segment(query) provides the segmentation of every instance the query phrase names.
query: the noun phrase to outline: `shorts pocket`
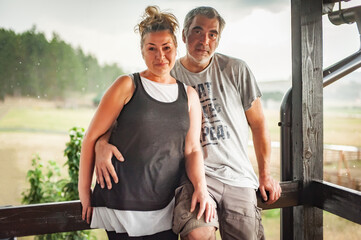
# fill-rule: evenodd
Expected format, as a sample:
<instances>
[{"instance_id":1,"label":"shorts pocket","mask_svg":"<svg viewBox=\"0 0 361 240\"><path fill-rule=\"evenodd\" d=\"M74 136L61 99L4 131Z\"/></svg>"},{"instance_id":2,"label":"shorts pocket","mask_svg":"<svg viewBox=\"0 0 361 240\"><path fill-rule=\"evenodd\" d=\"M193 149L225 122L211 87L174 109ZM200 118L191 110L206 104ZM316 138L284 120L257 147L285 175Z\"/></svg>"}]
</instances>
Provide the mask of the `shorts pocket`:
<instances>
[{"instance_id":1,"label":"shorts pocket","mask_svg":"<svg viewBox=\"0 0 361 240\"><path fill-rule=\"evenodd\" d=\"M192 198L193 191L193 185L191 184L185 184L181 186L177 188L176 187L175 194L175 199L176 205L179 202Z\"/></svg>"},{"instance_id":2,"label":"shorts pocket","mask_svg":"<svg viewBox=\"0 0 361 240\"><path fill-rule=\"evenodd\" d=\"M175 192L175 206L173 211L173 215L172 230L177 234L181 232L184 227L186 223L191 217L192 213L189 212L193 190L193 185L191 184L184 184L176 189Z\"/></svg>"},{"instance_id":3,"label":"shorts pocket","mask_svg":"<svg viewBox=\"0 0 361 240\"><path fill-rule=\"evenodd\" d=\"M259 234L260 222L261 218L260 211L254 204L247 204L247 207L237 207L237 211L233 212L233 211L225 213L223 219L221 220L221 224L222 238L227 239L243 239L247 240L252 239L258 239Z\"/></svg>"},{"instance_id":4,"label":"shorts pocket","mask_svg":"<svg viewBox=\"0 0 361 240\"><path fill-rule=\"evenodd\" d=\"M263 229L261 213L262 209L256 206L255 205L256 220L255 218L256 222L256 230L255 228L257 235L257 239L264 239L264 229Z\"/></svg>"}]
</instances>

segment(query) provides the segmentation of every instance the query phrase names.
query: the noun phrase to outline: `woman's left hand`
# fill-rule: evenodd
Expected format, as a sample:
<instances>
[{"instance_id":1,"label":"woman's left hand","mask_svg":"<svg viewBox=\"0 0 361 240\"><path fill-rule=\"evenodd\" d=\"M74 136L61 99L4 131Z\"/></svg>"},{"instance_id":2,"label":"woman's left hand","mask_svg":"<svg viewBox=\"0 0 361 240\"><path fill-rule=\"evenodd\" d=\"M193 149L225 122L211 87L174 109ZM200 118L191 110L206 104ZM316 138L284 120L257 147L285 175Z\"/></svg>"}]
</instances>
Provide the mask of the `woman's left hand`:
<instances>
[{"instance_id":1,"label":"woman's left hand","mask_svg":"<svg viewBox=\"0 0 361 240\"><path fill-rule=\"evenodd\" d=\"M204 212L205 214L205 220L206 222L210 222L216 215L215 201L211 198L206 188L201 188L203 189L195 189L192 196L191 207L190 212L193 212L196 208L197 203L199 203L199 211L197 215L197 219L200 219Z\"/></svg>"}]
</instances>

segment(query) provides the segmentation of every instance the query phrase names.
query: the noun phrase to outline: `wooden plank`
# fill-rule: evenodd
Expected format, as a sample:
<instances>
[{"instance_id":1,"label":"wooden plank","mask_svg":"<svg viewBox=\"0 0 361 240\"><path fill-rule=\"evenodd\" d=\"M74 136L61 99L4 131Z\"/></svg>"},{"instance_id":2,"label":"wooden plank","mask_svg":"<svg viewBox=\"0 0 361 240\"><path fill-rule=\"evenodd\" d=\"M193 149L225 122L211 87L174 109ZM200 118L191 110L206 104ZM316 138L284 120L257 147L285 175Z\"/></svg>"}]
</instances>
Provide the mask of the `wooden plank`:
<instances>
[{"instance_id":1,"label":"wooden plank","mask_svg":"<svg viewBox=\"0 0 361 240\"><path fill-rule=\"evenodd\" d=\"M322 95L323 89L322 82L323 78L322 63L322 0L291 0L292 40L292 122L293 166L293 178L301 180L304 189L307 189L312 179L323 179L323 120ZM304 206L295 207L293 213L293 221L294 235L286 237L288 239L323 239L323 218L321 210L309 205L302 205ZM313 198L308 191L304 191L302 202Z\"/></svg>"},{"instance_id":2,"label":"wooden plank","mask_svg":"<svg viewBox=\"0 0 361 240\"><path fill-rule=\"evenodd\" d=\"M325 4L330 3L336 3L341 1L346 2L347 1L351 1L349 0L323 0L324 5Z\"/></svg>"},{"instance_id":3,"label":"wooden plank","mask_svg":"<svg viewBox=\"0 0 361 240\"><path fill-rule=\"evenodd\" d=\"M269 209L282 208L297 206L301 205L301 198L302 192L301 185L299 181L289 181L287 182L281 182L280 185L282 189L282 193L280 199L276 202L273 204L269 205L263 202L259 192L257 192L257 206L265 210Z\"/></svg>"},{"instance_id":4,"label":"wooden plank","mask_svg":"<svg viewBox=\"0 0 361 240\"><path fill-rule=\"evenodd\" d=\"M67 202L39 204L11 207L5 207L0 209L0 238L14 237L44 234L60 232L67 232L79 230L89 229L89 225L81 219L81 206L80 201L71 201Z\"/></svg>"},{"instance_id":5,"label":"wooden plank","mask_svg":"<svg viewBox=\"0 0 361 240\"><path fill-rule=\"evenodd\" d=\"M16 237L51 233L62 232L66 232L80 230L89 229L89 225L81 219L81 205L80 201L71 201L67 202L39 204L11 207L0 208L0 238ZM258 200L260 208L269 209L284 207L295 206L300 204L301 188L299 182L294 181L292 182L282 182L281 185L283 193L280 199L275 203L271 205L267 205L259 199Z\"/></svg>"},{"instance_id":6,"label":"wooden plank","mask_svg":"<svg viewBox=\"0 0 361 240\"><path fill-rule=\"evenodd\" d=\"M337 215L344 218L359 224L361 224L361 192L324 181L312 181L310 186L313 194L313 200L312 204L317 207L324 210Z\"/></svg>"}]
</instances>

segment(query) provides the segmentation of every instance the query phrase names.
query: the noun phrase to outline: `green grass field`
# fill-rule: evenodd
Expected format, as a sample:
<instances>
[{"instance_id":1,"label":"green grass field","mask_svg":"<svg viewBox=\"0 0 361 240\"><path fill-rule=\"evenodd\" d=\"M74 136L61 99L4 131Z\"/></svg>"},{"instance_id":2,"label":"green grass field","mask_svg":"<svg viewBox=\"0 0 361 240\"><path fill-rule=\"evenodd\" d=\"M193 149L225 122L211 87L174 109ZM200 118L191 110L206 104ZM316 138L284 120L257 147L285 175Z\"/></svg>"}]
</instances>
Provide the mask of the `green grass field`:
<instances>
[{"instance_id":1,"label":"green grass field","mask_svg":"<svg viewBox=\"0 0 361 240\"><path fill-rule=\"evenodd\" d=\"M53 109L33 107L20 107L16 108L10 109L2 119L0 119L0 131L30 131L61 132L67 132L67 130L74 126L77 126L85 128L88 126L91 119L94 113L94 109L85 108L83 109Z\"/></svg>"},{"instance_id":2,"label":"green grass field","mask_svg":"<svg viewBox=\"0 0 361 240\"><path fill-rule=\"evenodd\" d=\"M28 184L25 178L27 170L30 168L33 154L39 154L41 158L44 162L48 160L56 160L61 166L65 161L63 154L65 144L69 139L67 131L74 126L82 127L86 129L96 109L90 106L69 109L60 107L50 103L38 102L33 99L30 103L25 100L20 103L0 103L0 175L3 177L0 185L0 205L20 205L21 192L28 188ZM352 112L352 116L348 117L341 115L337 112L325 114L324 121L324 142L330 144L351 145L361 147L361 119L353 116L361 113L361 112ZM361 234L361 226L325 212L324 217L324 239L357 239ZM263 221L266 233L267 239L279 239L279 209L263 211ZM279 111L265 111L266 116L271 135L272 141L279 141L280 129L277 124L279 121ZM106 239L102 230L96 230L95 232L99 239ZM279 175L279 165L276 163L274 175ZM279 159L275 159L271 161L279 164ZM357 162L356 166L361 166ZM279 158L277 154L274 157Z\"/></svg>"},{"instance_id":3,"label":"green grass field","mask_svg":"<svg viewBox=\"0 0 361 240\"><path fill-rule=\"evenodd\" d=\"M3 131L17 132L26 131L53 132L61 132L66 133L71 127L75 126L87 128L95 110L94 108L65 109L59 108L49 108L32 106L28 107L18 106L8 110L0 120L0 132ZM336 115L331 115L329 114L324 117L324 144L348 145L361 147L361 118L347 117ZM279 121L279 113L276 111L265 111L265 112L272 141L280 141L280 127L277 125Z\"/></svg>"}]
</instances>

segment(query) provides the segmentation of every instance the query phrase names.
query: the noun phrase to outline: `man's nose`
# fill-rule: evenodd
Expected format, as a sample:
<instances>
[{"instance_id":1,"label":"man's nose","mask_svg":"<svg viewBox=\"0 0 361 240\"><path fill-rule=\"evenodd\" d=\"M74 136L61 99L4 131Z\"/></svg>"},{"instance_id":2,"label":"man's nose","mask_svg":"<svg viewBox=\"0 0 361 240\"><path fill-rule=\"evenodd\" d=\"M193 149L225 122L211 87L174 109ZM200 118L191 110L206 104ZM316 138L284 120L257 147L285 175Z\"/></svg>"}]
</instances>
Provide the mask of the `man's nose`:
<instances>
[{"instance_id":1,"label":"man's nose","mask_svg":"<svg viewBox=\"0 0 361 240\"><path fill-rule=\"evenodd\" d=\"M201 39L201 43L207 45L209 44L209 39L208 34L201 34L200 39Z\"/></svg>"}]
</instances>

